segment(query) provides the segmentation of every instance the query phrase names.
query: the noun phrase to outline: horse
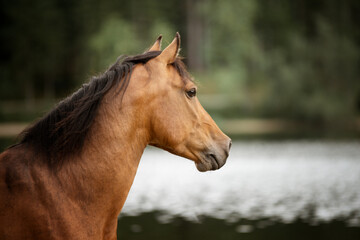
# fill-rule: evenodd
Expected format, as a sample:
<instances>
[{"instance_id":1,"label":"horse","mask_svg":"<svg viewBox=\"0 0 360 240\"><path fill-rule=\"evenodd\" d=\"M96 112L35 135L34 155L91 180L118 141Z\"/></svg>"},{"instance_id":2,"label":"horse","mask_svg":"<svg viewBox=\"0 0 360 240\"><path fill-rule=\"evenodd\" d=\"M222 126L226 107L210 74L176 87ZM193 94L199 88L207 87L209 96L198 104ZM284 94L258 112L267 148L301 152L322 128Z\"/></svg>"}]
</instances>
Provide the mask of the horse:
<instances>
[{"instance_id":1,"label":"horse","mask_svg":"<svg viewBox=\"0 0 360 240\"><path fill-rule=\"evenodd\" d=\"M27 128L20 134L18 143L5 150L0 156L0 239L116 239L117 218L123 206L135 176L143 151L147 145L152 145L193 161L200 172L219 169L225 164L231 145L231 139L223 133L201 105L197 97L197 87L178 54L180 47L180 36L177 32L174 40L161 52L161 35L145 53L121 58L100 76L94 77L77 91L59 103L46 115Z\"/></svg>"}]
</instances>

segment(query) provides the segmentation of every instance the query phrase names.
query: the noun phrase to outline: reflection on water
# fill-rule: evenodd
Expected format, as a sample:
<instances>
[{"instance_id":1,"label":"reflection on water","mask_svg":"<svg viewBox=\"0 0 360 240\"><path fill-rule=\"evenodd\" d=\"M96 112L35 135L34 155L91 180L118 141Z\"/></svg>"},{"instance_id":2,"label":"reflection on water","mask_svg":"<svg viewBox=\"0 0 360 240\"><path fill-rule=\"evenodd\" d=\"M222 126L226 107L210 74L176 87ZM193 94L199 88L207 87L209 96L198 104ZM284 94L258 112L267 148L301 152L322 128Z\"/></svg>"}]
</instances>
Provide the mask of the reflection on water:
<instances>
[{"instance_id":1,"label":"reflection on water","mask_svg":"<svg viewBox=\"0 0 360 240\"><path fill-rule=\"evenodd\" d=\"M154 148L148 148L143 155L134 183L121 215L137 215L146 212L159 211L165 213L158 216L158 221L165 223L178 216L197 222L200 216L206 216L219 219L223 219L230 223L243 219L253 220L264 219L275 219L284 223L290 223L300 218L313 224L339 219L346 219L348 226L360 226L360 143L356 142L337 143L333 142L239 142L233 144L231 154L226 165L218 171L203 173L198 172L192 162ZM237 231L243 232L250 231L248 226L240 226Z\"/></svg>"}]
</instances>

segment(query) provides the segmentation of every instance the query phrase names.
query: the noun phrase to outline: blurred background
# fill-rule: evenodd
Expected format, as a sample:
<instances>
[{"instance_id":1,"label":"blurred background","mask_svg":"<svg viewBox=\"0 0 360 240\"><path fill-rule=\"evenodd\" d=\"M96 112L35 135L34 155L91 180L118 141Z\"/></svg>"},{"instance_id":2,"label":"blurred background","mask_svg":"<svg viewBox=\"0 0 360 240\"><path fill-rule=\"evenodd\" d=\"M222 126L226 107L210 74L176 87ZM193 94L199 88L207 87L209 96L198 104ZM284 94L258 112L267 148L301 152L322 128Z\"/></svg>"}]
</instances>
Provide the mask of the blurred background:
<instances>
[{"instance_id":1,"label":"blurred background","mask_svg":"<svg viewBox=\"0 0 360 240\"><path fill-rule=\"evenodd\" d=\"M15 136L27 125L51 109L57 102L77 89L92 76L101 73L121 55L139 54L151 46L160 33L164 36L163 46L169 44L178 30L181 34L182 46L181 55L198 84L200 101L218 124L235 141L228 165L219 171L200 175L190 162L152 148L146 150L128 200L119 219L119 238L134 239L164 238L169 239L193 239L205 236L209 239L289 239L360 239L360 143L360 1L354 0L206 0L129 1L119 0L14 0L1 2L0 15L1 54L0 61L0 146L2 150L15 141ZM179 172L168 175L174 163ZM154 171L158 173L155 179L151 175Z\"/></svg>"}]
</instances>

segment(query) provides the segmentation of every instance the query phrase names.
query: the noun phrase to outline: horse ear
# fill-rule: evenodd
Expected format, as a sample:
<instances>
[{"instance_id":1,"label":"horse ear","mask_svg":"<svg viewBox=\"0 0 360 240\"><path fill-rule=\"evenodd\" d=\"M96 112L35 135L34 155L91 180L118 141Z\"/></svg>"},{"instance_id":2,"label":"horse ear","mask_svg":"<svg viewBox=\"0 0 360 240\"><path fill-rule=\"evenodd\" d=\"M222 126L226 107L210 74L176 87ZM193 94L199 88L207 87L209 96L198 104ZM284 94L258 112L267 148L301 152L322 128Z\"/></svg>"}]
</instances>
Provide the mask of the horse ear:
<instances>
[{"instance_id":1,"label":"horse ear","mask_svg":"<svg viewBox=\"0 0 360 240\"><path fill-rule=\"evenodd\" d=\"M161 61L167 64L169 64L173 63L178 55L178 54L180 47L180 34L177 32L175 37L173 41L166 47L158 57Z\"/></svg>"},{"instance_id":2,"label":"horse ear","mask_svg":"<svg viewBox=\"0 0 360 240\"><path fill-rule=\"evenodd\" d=\"M153 47L150 47L148 51L160 51L161 49L161 47L162 35L159 35L159 36L155 42L152 46Z\"/></svg>"}]
</instances>

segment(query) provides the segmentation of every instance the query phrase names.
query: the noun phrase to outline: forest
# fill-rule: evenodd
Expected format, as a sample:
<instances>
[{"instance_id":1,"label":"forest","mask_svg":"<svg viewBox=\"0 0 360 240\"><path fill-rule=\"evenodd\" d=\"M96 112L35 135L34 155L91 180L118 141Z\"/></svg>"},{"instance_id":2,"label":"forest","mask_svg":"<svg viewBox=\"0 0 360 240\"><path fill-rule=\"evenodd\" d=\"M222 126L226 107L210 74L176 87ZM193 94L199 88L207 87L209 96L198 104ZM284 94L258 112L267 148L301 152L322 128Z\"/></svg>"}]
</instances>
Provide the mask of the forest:
<instances>
[{"instance_id":1,"label":"forest","mask_svg":"<svg viewBox=\"0 0 360 240\"><path fill-rule=\"evenodd\" d=\"M182 37L181 55L199 86L199 98L216 119L232 119L245 118L294 120L332 128L350 126L351 131L359 126L360 102L360 1L354 0L217 0L173 0L161 1L143 0L131 1L109 0L14 0L1 2L0 15L1 54L0 69L0 121L29 121L78 88L92 76L103 72L121 55L130 55L142 53L153 43L160 33L164 38L163 45L169 44L178 30Z\"/></svg>"}]
</instances>

